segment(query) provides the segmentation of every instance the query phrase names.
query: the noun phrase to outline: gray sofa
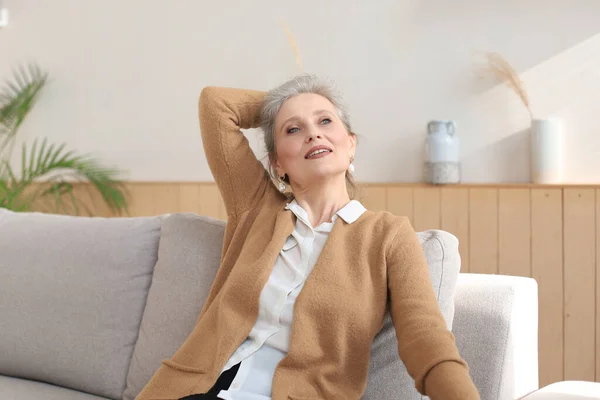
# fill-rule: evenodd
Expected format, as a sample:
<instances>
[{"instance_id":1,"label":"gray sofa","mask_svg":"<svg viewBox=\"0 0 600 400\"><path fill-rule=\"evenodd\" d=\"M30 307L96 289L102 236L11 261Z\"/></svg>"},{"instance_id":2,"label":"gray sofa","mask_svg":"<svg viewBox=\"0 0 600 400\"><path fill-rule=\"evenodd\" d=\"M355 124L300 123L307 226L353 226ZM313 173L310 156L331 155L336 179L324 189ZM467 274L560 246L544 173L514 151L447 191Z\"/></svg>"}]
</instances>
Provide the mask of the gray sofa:
<instances>
[{"instance_id":1,"label":"gray sofa","mask_svg":"<svg viewBox=\"0 0 600 400\"><path fill-rule=\"evenodd\" d=\"M191 214L177 214L138 218L88 218L29 213L15 213L0 209L0 400L51 400L134 399L164 358L169 358L192 330L218 267L225 222ZM461 353L469 364L473 378L484 400L516 399L538 388L537 361L537 285L533 279L502 276L459 274L460 261L457 238L446 232L433 230L419 233L440 307L457 340ZM394 331L388 316L384 327L374 340L367 388L363 399L421 399L398 357Z\"/></svg>"}]
</instances>

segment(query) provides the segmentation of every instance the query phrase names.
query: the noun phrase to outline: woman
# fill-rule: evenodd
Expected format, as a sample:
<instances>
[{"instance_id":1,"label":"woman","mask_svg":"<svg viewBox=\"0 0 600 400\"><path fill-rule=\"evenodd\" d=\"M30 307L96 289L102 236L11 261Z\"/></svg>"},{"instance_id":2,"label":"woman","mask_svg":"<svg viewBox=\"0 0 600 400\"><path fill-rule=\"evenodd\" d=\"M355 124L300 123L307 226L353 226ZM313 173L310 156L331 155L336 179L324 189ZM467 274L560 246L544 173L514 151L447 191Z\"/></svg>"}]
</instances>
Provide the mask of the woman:
<instances>
[{"instance_id":1,"label":"woman","mask_svg":"<svg viewBox=\"0 0 600 400\"><path fill-rule=\"evenodd\" d=\"M359 399L365 390L372 339L382 327L388 300L398 339L399 353L420 392L434 399L472 400L480 398L437 305L423 252L413 228L405 217L367 211L357 200L351 200L353 160L357 144L347 116L332 85L313 76L300 76L267 93L257 91L209 87L201 92L199 107L202 137L208 162L223 197L228 216L220 269L192 333L172 358L164 362L137 399L191 399L276 400ZM241 130L261 126L270 160L270 175L256 158Z\"/></svg>"}]
</instances>

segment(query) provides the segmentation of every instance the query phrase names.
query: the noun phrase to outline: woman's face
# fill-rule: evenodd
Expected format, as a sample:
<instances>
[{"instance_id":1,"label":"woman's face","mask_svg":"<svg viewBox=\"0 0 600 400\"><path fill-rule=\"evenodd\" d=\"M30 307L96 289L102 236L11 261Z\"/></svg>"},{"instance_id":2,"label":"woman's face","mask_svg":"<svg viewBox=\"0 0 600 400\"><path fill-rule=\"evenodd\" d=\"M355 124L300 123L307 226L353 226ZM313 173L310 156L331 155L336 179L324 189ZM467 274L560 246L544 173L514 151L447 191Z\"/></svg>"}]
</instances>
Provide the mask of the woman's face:
<instances>
[{"instance_id":1,"label":"woman's face","mask_svg":"<svg viewBox=\"0 0 600 400\"><path fill-rule=\"evenodd\" d=\"M339 117L335 108L329 100L322 96L310 93L304 93L286 100L283 104L275 118L275 143L277 158L273 163L279 177L287 174L291 182L302 187L310 186L311 183L319 182L339 176L344 177L355 151L355 137L349 134L345 126Z\"/></svg>"}]
</instances>

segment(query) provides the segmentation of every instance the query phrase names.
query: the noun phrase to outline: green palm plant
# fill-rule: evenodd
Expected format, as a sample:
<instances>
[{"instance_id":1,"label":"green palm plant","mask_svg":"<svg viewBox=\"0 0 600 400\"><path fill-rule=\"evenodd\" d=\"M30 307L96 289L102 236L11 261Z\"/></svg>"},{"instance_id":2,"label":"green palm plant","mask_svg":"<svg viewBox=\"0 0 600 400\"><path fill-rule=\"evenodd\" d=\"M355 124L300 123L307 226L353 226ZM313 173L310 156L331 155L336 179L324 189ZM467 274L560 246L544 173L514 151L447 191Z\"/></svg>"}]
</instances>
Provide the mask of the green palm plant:
<instances>
[{"instance_id":1,"label":"green palm plant","mask_svg":"<svg viewBox=\"0 0 600 400\"><path fill-rule=\"evenodd\" d=\"M11 161L18 131L23 122L32 109L48 79L48 74L44 72L34 63L25 67L21 66L14 74L13 80L8 80L0 91L0 207L16 211L25 211L40 210L57 213L65 213L78 215L83 212L93 216L94 210L79 194L76 186L88 188L97 192L113 214L128 213L126 187L117 178L121 173L119 169L103 167L100 162L88 155L78 155L73 151L66 150L66 145L49 144L47 139L36 139L30 148L23 142L21 166L20 170L12 167Z\"/></svg>"}]
</instances>

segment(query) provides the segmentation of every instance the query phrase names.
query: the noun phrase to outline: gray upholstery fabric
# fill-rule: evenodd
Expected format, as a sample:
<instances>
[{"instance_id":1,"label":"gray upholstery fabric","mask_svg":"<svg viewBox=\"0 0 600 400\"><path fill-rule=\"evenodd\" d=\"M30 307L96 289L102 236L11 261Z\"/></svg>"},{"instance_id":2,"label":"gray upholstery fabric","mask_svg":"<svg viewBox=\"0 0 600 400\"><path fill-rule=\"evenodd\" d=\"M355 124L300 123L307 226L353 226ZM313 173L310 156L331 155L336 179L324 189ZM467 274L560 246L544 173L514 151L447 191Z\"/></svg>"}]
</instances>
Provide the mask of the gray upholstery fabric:
<instances>
[{"instance_id":1,"label":"gray upholstery fabric","mask_svg":"<svg viewBox=\"0 0 600 400\"><path fill-rule=\"evenodd\" d=\"M159 251L159 260L157 264L128 378L124 400L132 400L140 391L159 367L163 359L170 358L191 332L218 269L225 226L223 222L190 214L175 214L164 222ZM369 385L364 398L376 400L398 398L398 393L402 393L402 399L421 398L414 388L414 384L399 359L394 329L389 316L384 328L374 341L369 376ZM447 323L451 327L454 311L453 295L460 264L457 239L448 233L440 231L418 232L429 264L432 281Z\"/></svg>"},{"instance_id":2,"label":"gray upholstery fabric","mask_svg":"<svg viewBox=\"0 0 600 400\"><path fill-rule=\"evenodd\" d=\"M538 371L538 309L537 282L532 278L496 275L470 274L460 274L455 298L456 310L453 330L455 334L459 351L469 366L472 378L480 393L481 399L498 400L515 400L539 388Z\"/></svg>"},{"instance_id":3,"label":"gray upholstery fabric","mask_svg":"<svg viewBox=\"0 0 600 400\"><path fill-rule=\"evenodd\" d=\"M512 287L499 287L493 292L481 293L482 287L478 296L476 291L458 293L459 301L467 302L481 310L478 318L458 313L457 329L462 336L458 341L463 357L468 358L471 368L474 364L483 367L471 376L480 390L481 399L497 399L499 395L500 381L502 374L504 349L502 345L506 342L509 329L510 313L512 306L511 301ZM461 320L465 317L469 318L470 325ZM493 313L485 313L485 309L493 310ZM480 346L472 346L476 341ZM495 329L490 330L491 326ZM469 346L465 346L468 342Z\"/></svg>"},{"instance_id":4,"label":"gray upholstery fabric","mask_svg":"<svg viewBox=\"0 0 600 400\"><path fill-rule=\"evenodd\" d=\"M107 397L100 397L44 383L5 376L0 375L0 399L5 400L107 400Z\"/></svg>"},{"instance_id":5,"label":"gray upholstery fabric","mask_svg":"<svg viewBox=\"0 0 600 400\"><path fill-rule=\"evenodd\" d=\"M162 217L112 219L76 217L31 213L14 213L0 209L0 323L0 374L40 381L105 397L120 398L125 388L126 378L156 260Z\"/></svg>"},{"instance_id":6,"label":"gray upholstery fabric","mask_svg":"<svg viewBox=\"0 0 600 400\"><path fill-rule=\"evenodd\" d=\"M171 357L184 341L192 330L215 277L220 263L225 223L211 218L188 214L174 214L164 221L158 252L158 258L141 325L139 337L136 345L127 379L127 386L123 399L132 400L142 389L160 365L162 360Z\"/></svg>"},{"instance_id":7,"label":"gray upholstery fabric","mask_svg":"<svg viewBox=\"0 0 600 400\"><path fill-rule=\"evenodd\" d=\"M401 398L405 400L419 400L429 398L419 394L415 388L414 381L409 375L399 357L395 330L388 312L385 321L384 326L374 339L372 347L368 381L363 400L375 400ZM443 315L449 328L452 329L454 314L454 295L460 267L460 256L458 250L458 239L446 231L430 230L417 233L429 266L430 277Z\"/></svg>"}]
</instances>

